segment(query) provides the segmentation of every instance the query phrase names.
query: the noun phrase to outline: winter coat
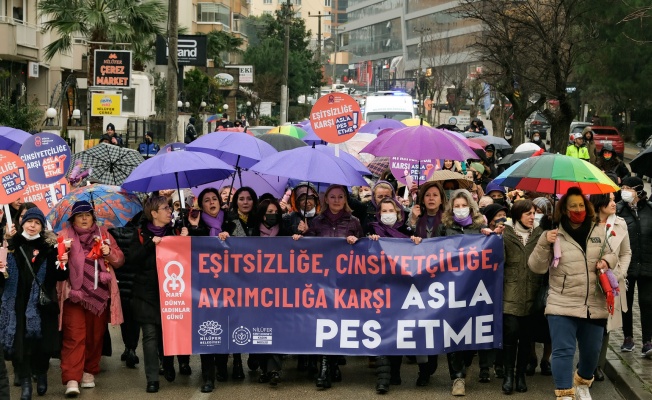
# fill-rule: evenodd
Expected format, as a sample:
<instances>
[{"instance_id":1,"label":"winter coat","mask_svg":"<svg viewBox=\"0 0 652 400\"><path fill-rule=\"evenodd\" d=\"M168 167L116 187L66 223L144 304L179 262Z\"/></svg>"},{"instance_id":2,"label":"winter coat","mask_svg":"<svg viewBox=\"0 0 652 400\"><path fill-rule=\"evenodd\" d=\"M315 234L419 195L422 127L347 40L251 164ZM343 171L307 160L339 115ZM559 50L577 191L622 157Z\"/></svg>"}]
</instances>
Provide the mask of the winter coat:
<instances>
[{"instance_id":1,"label":"winter coat","mask_svg":"<svg viewBox=\"0 0 652 400\"><path fill-rule=\"evenodd\" d=\"M595 166L606 173L610 173L615 174L618 178L623 179L631 175L629 169L625 165L618 157L614 156L609 160L606 160L601 156L596 159Z\"/></svg>"},{"instance_id":2,"label":"winter coat","mask_svg":"<svg viewBox=\"0 0 652 400\"><path fill-rule=\"evenodd\" d=\"M587 238L586 252L560 225L557 236L560 240L561 256L557 267L550 268L553 254L552 247L546 237L546 232L543 232L528 260L528 266L534 273L541 274L549 273L549 286L547 303L545 311L545 315L553 315L606 320L609 314L607 310L605 296L598 287L598 276L595 266L599 259L601 247L606 235L605 230L593 225ZM602 257L612 269L618 264L619 256L607 245Z\"/></svg>"},{"instance_id":3,"label":"winter coat","mask_svg":"<svg viewBox=\"0 0 652 400\"><path fill-rule=\"evenodd\" d=\"M153 142L149 143L145 142L141 142L139 146L138 150L141 155L142 156L146 159L150 158L156 155L160 149L159 145L158 144Z\"/></svg>"},{"instance_id":4,"label":"winter coat","mask_svg":"<svg viewBox=\"0 0 652 400\"><path fill-rule=\"evenodd\" d=\"M586 161L590 161L590 158L589 153L587 148L583 146L578 148L575 144L570 144L567 148L565 155L572 157L581 159Z\"/></svg>"},{"instance_id":5,"label":"winter coat","mask_svg":"<svg viewBox=\"0 0 652 400\"><path fill-rule=\"evenodd\" d=\"M137 233L138 227L134 224L130 223L124 227L109 228L109 231L116 241L118 246L122 251L126 260L128 260L130 255L131 245ZM135 266L126 262L123 266L115 270L115 274L117 279L120 294L123 298L130 299L132 294L136 272Z\"/></svg>"},{"instance_id":6,"label":"winter coat","mask_svg":"<svg viewBox=\"0 0 652 400\"><path fill-rule=\"evenodd\" d=\"M613 226L613 229L616 235L611 237L608 243L615 253L619 255L619 260L616 266L612 267L612 271L618 280L620 291L620 295L615 298L614 314L608 316L607 327L608 332L617 329L622 328L623 324L622 319L622 312L628 312L626 296L626 287L625 280L632 256L630 244L630 240L626 222L621 218L614 215L608 219L607 223Z\"/></svg>"},{"instance_id":7,"label":"winter coat","mask_svg":"<svg viewBox=\"0 0 652 400\"><path fill-rule=\"evenodd\" d=\"M466 227L463 227L455 222L453 219L452 211L447 211L443 213L438 236L452 236L460 234L480 234L482 229L487 227L484 216L478 212L473 218L472 224Z\"/></svg>"},{"instance_id":8,"label":"winter coat","mask_svg":"<svg viewBox=\"0 0 652 400\"><path fill-rule=\"evenodd\" d=\"M359 238L363 236L363 230L359 220L350 213L345 212L334 224L322 213L318 215L311 221L309 229L304 236L331 237L343 237L354 236Z\"/></svg>"},{"instance_id":9,"label":"winter coat","mask_svg":"<svg viewBox=\"0 0 652 400\"><path fill-rule=\"evenodd\" d=\"M591 140L587 141L585 137L585 145L588 151L589 155L589 162L594 165L596 165L597 157L596 149L596 145L594 140Z\"/></svg>"},{"instance_id":10,"label":"winter coat","mask_svg":"<svg viewBox=\"0 0 652 400\"><path fill-rule=\"evenodd\" d=\"M189 123L186 128L185 134L184 141L185 144L189 144L197 138L197 133L195 128L193 124Z\"/></svg>"},{"instance_id":11,"label":"winter coat","mask_svg":"<svg viewBox=\"0 0 652 400\"><path fill-rule=\"evenodd\" d=\"M160 314L161 310L159 292L159 284L156 259L156 246L152 240L155 235L147 228L147 220L143 220L138 232L134 237L130 249L127 263L136 267L136 271L133 285L139 289L132 293L132 298L131 302L134 320L141 324L161 324L161 318ZM174 236L173 228L169 226L164 236Z\"/></svg>"},{"instance_id":12,"label":"winter coat","mask_svg":"<svg viewBox=\"0 0 652 400\"><path fill-rule=\"evenodd\" d=\"M622 201L617 204L617 215L623 218L627 225L632 255L631 262L627 271L626 275L634 278L641 277L652 278L652 203L647 201L639 201L635 209L633 209L626 203Z\"/></svg>"},{"instance_id":13,"label":"winter coat","mask_svg":"<svg viewBox=\"0 0 652 400\"><path fill-rule=\"evenodd\" d=\"M536 246L537 242L543 231L543 229L539 227L534 228L530 235L526 245L523 245L519 235L511 225L506 225L503 234L505 254L504 269L503 310L504 314L509 314L517 316L526 316L531 314L533 303L539 289L543 282L544 277L533 273L527 266L528 258Z\"/></svg>"},{"instance_id":14,"label":"winter coat","mask_svg":"<svg viewBox=\"0 0 652 400\"><path fill-rule=\"evenodd\" d=\"M109 286L109 291L110 323L113 325L120 325L123 321L123 316L119 290L115 270L121 267L124 263L124 256L116 241L106 228L99 227L101 234L107 236L110 243L110 254L105 259L110 265L109 271L111 276L111 280ZM71 289L71 285L69 279L57 284L57 290L59 301L59 308L63 309L64 302L68 299ZM70 225L58 234L64 238L74 238L75 236L73 229ZM62 329L62 318L63 312L59 316L59 329ZM73 267L67 264L67 269Z\"/></svg>"},{"instance_id":15,"label":"winter coat","mask_svg":"<svg viewBox=\"0 0 652 400\"><path fill-rule=\"evenodd\" d=\"M302 234L298 229L299 224L304 218L300 212L294 211L293 212L284 214L282 219L283 230L291 232L291 234ZM314 218L314 217L308 217L307 220L308 226Z\"/></svg>"}]
</instances>

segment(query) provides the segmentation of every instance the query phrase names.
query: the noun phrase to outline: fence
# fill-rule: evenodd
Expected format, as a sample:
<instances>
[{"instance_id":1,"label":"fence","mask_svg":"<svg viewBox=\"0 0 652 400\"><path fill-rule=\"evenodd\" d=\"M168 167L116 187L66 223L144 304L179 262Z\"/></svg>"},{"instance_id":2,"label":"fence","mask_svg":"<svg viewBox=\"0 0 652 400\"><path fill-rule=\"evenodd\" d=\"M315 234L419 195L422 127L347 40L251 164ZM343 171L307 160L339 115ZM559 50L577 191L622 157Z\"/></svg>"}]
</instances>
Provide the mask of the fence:
<instances>
[{"instance_id":1,"label":"fence","mask_svg":"<svg viewBox=\"0 0 652 400\"><path fill-rule=\"evenodd\" d=\"M145 133L149 131L153 132L153 140L160 144L165 142L166 124L164 120L129 119L127 125L127 129L122 135L124 143L126 147L135 148L144 141Z\"/></svg>"}]
</instances>

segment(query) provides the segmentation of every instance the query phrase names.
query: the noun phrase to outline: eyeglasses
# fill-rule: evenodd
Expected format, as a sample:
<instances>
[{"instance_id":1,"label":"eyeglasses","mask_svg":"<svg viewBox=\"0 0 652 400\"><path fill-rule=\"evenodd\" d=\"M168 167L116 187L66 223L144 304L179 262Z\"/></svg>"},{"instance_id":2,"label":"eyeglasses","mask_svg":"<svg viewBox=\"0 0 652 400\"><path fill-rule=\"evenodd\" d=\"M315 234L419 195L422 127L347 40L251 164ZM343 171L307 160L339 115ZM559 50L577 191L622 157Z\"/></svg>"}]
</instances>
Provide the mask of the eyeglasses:
<instances>
[{"instance_id":1,"label":"eyeglasses","mask_svg":"<svg viewBox=\"0 0 652 400\"><path fill-rule=\"evenodd\" d=\"M160 208L156 211L171 211L171 208L168 206L166 206L164 207Z\"/></svg>"}]
</instances>

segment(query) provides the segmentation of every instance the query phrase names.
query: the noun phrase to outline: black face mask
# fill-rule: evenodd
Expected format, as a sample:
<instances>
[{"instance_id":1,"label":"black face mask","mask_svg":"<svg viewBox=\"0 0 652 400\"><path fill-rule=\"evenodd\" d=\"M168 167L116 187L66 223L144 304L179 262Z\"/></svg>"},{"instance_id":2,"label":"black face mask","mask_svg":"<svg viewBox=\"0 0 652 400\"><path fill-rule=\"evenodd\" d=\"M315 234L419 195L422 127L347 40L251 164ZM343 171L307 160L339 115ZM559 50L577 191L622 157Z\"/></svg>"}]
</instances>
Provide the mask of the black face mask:
<instances>
[{"instance_id":1,"label":"black face mask","mask_svg":"<svg viewBox=\"0 0 652 400\"><path fill-rule=\"evenodd\" d=\"M485 207L480 207L479 210L481 214L484 214Z\"/></svg>"},{"instance_id":2,"label":"black face mask","mask_svg":"<svg viewBox=\"0 0 652 400\"><path fill-rule=\"evenodd\" d=\"M265 223L268 227L272 227L276 226L279 222L279 219L277 214L267 213L269 214L265 214Z\"/></svg>"},{"instance_id":3,"label":"black face mask","mask_svg":"<svg viewBox=\"0 0 652 400\"><path fill-rule=\"evenodd\" d=\"M504 206L506 205L506 202L505 198L502 198L498 199L493 199L494 203L497 204Z\"/></svg>"}]
</instances>

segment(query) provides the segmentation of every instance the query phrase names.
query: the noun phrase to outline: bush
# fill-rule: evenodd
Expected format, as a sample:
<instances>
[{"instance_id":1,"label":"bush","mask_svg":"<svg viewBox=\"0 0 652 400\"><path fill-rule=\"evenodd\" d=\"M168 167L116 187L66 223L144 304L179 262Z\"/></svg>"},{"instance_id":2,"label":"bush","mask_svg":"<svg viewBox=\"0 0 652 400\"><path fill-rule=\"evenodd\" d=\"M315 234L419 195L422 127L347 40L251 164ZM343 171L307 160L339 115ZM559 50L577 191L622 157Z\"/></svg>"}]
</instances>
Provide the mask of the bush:
<instances>
[{"instance_id":1,"label":"bush","mask_svg":"<svg viewBox=\"0 0 652 400\"><path fill-rule=\"evenodd\" d=\"M9 98L0 97L0 126L7 126L29 132L34 130L39 131L44 117L44 111L39 107L38 103L35 99L32 103L22 103L16 104L11 102Z\"/></svg>"},{"instance_id":2,"label":"bush","mask_svg":"<svg viewBox=\"0 0 652 400\"><path fill-rule=\"evenodd\" d=\"M259 125L262 126L278 126L280 123L280 119L279 117L269 116L260 116L259 119Z\"/></svg>"},{"instance_id":3,"label":"bush","mask_svg":"<svg viewBox=\"0 0 652 400\"><path fill-rule=\"evenodd\" d=\"M297 105L289 106L288 111L288 121L292 121L295 122L300 121L304 119L309 116L312 106L305 104L299 104Z\"/></svg>"},{"instance_id":4,"label":"bush","mask_svg":"<svg viewBox=\"0 0 652 400\"><path fill-rule=\"evenodd\" d=\"M645 142L647 138L651 135L652 135L652 125L644 124L642 124L637 126L634 130L634 134L636 142Z\"/></svg>"}]
</instances>

